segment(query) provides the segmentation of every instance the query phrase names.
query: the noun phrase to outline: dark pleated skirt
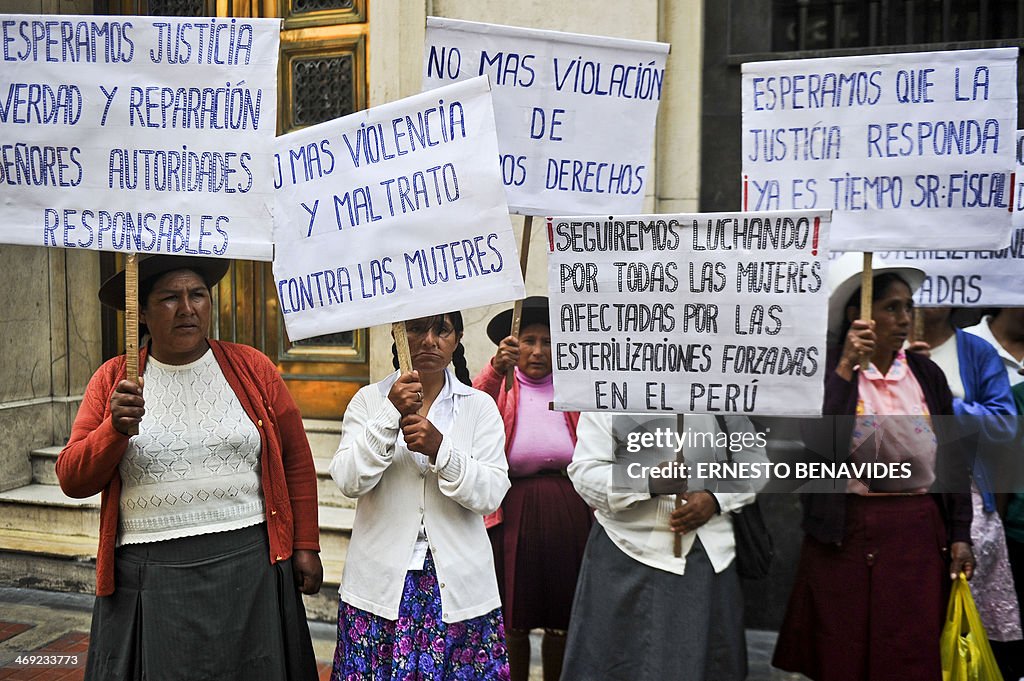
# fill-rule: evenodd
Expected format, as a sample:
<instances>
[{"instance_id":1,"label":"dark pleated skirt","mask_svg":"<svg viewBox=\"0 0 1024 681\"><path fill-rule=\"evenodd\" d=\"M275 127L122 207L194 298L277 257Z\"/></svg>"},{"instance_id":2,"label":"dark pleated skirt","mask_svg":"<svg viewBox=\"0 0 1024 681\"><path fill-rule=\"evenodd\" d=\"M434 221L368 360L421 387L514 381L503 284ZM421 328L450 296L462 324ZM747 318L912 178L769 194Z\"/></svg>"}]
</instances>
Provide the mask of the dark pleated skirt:
<instances>
[{"instance_id":1,"label":"dark pleated skirt","mask_svg":"<svg viewBox=\"0 0 1024 681\"><path fill-rule=\"evenodd\" d=\"M303 604L295 583L290 559L271 565L265 524L239 530L123 547L116 551L115 593L95 601L85 679L92 681L316 681L317 670Z\"/></svg>"},{"instance_id":2,"label":"dark pleated skirt","mask_svg":"<svg viewBox=\"0 0 1024 681\"><path fill-rule=\"evenodd\" d=\"M489 530L506 627L527 630L537 628L567 630L578 575L592 521L592 513L565 476L555 474L515 478L502 504L503 522Z\"/></svg>"},{"instance_id":3,"label":"dark pleated skirt","mask_svg":"<svg viewBox=\"0 0 1024 681\"><path fill-rule=\"evenodd\" d=\"M596 522L588 543L576 593L561 681L741 681L747 677L747 667L742 594L734 563L716 575L699 538L688 553L684 576L643 565L621 551Z\"/></svg>"},{"instance_id":4,"label":"dark pleated skirt","mask_svg":"<svg viewBox=\"0 0 1024 681\"><path fill-rule=\"evenodd\" d=\"M817 681L876 681L886 679L937 681L941 679L940 638L948 595L949 578L944 553L946 534L937 504L931 496L861 497L849 494L847 504L846 536L841 547L827 545L807 536L804 540L795 581L772 664L784 670L799 672Z\"/></svg>"}]
</instances>

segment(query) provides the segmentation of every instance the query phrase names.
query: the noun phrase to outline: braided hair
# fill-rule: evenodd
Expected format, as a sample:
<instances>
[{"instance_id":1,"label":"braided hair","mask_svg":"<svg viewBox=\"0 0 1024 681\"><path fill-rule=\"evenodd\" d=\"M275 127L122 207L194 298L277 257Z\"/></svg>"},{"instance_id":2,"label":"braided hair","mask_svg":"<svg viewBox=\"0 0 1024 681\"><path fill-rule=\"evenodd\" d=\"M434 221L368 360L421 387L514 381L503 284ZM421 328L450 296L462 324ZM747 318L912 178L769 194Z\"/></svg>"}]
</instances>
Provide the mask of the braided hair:
<instances>
[{"instance_id":1,"label":"braided hair","mask_svg":"<svg viewBox=\"0 0 1024 681\"><path fill-rule=\"evenodd\" d=\"M454 373L459 380L466 385L472 385L471 379L465 356L465 349L461 341L464 329L464 322L460 311L455 311L429 317L429 323L434 332L439 332L443 325L447 316L460 340L453 352L452 361ZM399 369L399 358L396 344L392 343L391 349L394 369Z\"/></svg>"},{"instance_id":2,"label":"braided hair","mask_svg":"<svg viewBox=\"0 0 1024 681\"><path fill-rule=\"evenodd\" d=\"M465 385L471 386L472 383L465 356L465 349L460 340L453 353L453 367L456 377Z\"/></svg>"}]
</instances>

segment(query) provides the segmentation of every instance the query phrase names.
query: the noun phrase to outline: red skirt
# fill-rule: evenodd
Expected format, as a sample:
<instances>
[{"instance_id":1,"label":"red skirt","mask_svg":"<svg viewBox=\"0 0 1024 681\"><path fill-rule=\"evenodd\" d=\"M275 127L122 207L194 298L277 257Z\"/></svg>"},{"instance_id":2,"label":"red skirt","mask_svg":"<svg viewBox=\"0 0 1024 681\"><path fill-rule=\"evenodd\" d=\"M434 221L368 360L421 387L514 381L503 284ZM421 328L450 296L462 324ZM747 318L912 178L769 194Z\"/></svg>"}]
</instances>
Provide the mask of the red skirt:
<instances>
[{"instance_id":1,"label":"red skirt","mask_svg":"<svg viewBox=\"0 0 1024 681\"><path fill-rule=\"evenodd\" d=\"M846 535L841 546L828 545L805 536L795 582L772 662L775 667L804 674L817 681L941 680L940 641L950 581L945 557L946 533L937 504L931 495L879 497L847 496Z\"/></svg>"},{"instance_id":2,"label":"red skirt","mask_svg":"<svg viewBox=\"0 0 1024 681\"><path fill-rule=\"evenodd\" d=\"M489 529L506 628L527 630L537 628L567 630L576 583L592 520L592 512L576 492L568 478L560 474L542 474L512 479L512 485L502 504L503 522Z\"/></svg>"}]
</instances>

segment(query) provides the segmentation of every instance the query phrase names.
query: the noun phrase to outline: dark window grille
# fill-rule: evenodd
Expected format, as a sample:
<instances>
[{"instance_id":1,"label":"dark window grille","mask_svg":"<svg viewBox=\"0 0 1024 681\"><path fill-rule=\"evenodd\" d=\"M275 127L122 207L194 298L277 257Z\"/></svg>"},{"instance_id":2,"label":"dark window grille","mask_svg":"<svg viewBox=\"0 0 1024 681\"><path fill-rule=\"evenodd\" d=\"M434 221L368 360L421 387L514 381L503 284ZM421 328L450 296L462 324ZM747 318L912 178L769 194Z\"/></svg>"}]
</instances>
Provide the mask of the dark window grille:
<instances>
[{"instance_id":1,"label":"dark window grille","mask_svg":"<svg viewBox=\"0 0 1024 681\"><path fill-rule=\"evenodd\" d=\"M354 0L292 0L291 10L293 14L299 14L322 11L333 10L350 10L354 8Z\"/></svg>"},{"instance_id":2,"label":"dark window grille","mask_svg":"<svg viewBox=\"0 0 1024 681\"><path fill-rule=\"evenodd\" d=\"M354 111L354 99L353 60L352 55L342 55L336 57L304 59L296 59L291 62L293 95L293 121L295 126L308 126L346 115Z\"/></svg>"},{"instance_id":3,"label":"dark window grille","mask_svg":"<svg viewBox=\"0 0 1024 681\"><path fill-rule=\"evenodd\" d=\"M311 347L334 346L348 347L353 345L355 340L353 331L347 331L338 333L328 334L290 342L292 346L307 346Z\"/></svg>"},{"instance_id":4,"label":"dark window grille","mask_svg":"<svg viewBox=\"0 0 1024 681\"><path fill-rule=\"evenodd\" d=\"M877 47L881 46L981 41L1019 38L1024 37L1024 0L772 0L772 51L779 52Z\"/></svg>"},{"instance_id":5,"label":"dark window grille","mask_svg":"<svg viewBox=\"0 0 1024 681\"><path fill-rule=\"evenodd\" d=\"M184 17L201 17L209 15L206 4L206 0L149 0L148 5L148 11L150 15L155 16Z\"/></svg>"}]
</instances>

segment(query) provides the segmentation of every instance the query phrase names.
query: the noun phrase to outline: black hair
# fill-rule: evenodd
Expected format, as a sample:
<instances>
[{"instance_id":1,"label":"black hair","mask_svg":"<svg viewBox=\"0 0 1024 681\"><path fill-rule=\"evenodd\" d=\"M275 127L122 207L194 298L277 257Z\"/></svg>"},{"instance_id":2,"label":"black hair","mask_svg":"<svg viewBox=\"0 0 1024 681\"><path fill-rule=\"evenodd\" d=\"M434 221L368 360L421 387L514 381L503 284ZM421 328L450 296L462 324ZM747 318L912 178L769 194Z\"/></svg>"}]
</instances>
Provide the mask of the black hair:
<instances>
[{"instance_id":1,"label":"black hair","mask_svg":"<svg viewBox=\"0 0 1024 681\"><path fill-rule=\"evenodd\" d=\"M894 272L883 272L873 277L872 292L872 302L877 302L885 295L894 283L901 283L910 289L910 285L898 274ZM846 313L849 307L855 307L859 310L862 287L858 287L850 297L843 309L843 324L838 338L840 343L844 342L852 324Z\"/></svg>"},{"instance_id":2,"label":"black hair","mask_svg":"<svg viewBox=\"0 0 1024 681\"><path fill-rule=\"evenodd\" d=\"M453 367L456 377L465 385L472 386L472 381L469 372L465 356L465 349L460 340L453 353Z\"/></svg>"},{"instance_id":3,"label":"black hair","mask_svg":"<svg viewBox=\"0 0 1024 681\"><path fill-rule=\"evenodd\" d=\"M447 316L460 339L453 353L452 359L453 369L457 378L466 385L472 385L471 379L465 357L465 350L461 340L464 329L464 321L460 311L455 311L429 317L429 328L439 334ZM399 369L399 361L396 343L392 343L393 368Z\"/></svg>"},{"instance_id":4,"label":"black hair","mask_svg":"<svg viewBox=\"0 0 1024 681\"><path fill-rule=\"evenodd\" d=\"M138 289L138 309L143 310L146 306L149 295L150 295L157 280L162 275L158 274L147 278L139 282ZM140 341L149 335L148 326L139 320L138 325L138 332Z\"/></svg>"}]
</instances>

